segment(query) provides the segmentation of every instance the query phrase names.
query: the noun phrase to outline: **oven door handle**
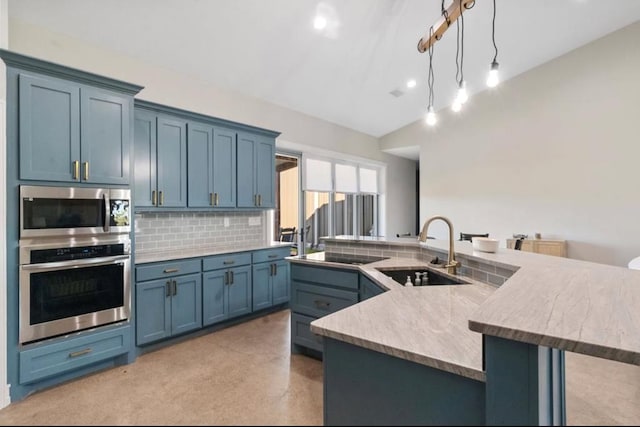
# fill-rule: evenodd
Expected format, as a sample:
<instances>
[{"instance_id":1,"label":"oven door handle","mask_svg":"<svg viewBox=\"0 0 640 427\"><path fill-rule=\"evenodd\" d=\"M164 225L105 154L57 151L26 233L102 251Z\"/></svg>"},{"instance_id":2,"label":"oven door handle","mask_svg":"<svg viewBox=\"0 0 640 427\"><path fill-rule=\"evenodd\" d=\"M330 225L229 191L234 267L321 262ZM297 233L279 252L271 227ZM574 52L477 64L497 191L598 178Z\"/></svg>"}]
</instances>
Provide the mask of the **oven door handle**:
<instances>
[{"instance_id":1,"label":"oven door handle","mask_svg":"<svg viewBox=\"0 0 640 427\"><path fill-rule=\"evenodd\" d=\"M73 268L78 268L88 266L94 266L114 264L124 261L130 260L130 255L118 255L120 256L103 257L97 258L55 262L50 263L32 264L20 265L21 269L33 271L54 270Z\"/></svg>"}]
</instances>

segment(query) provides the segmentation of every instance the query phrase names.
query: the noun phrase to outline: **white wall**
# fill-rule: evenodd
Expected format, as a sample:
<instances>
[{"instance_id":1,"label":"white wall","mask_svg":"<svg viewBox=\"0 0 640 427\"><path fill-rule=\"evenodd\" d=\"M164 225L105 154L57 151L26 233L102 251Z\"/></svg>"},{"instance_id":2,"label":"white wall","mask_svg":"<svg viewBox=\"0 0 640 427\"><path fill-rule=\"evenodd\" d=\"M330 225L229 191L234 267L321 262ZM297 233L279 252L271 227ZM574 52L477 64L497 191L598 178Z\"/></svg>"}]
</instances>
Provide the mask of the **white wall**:
<instances>
[{"instance_id":1,"label":"white wall","mask_svg":"<svg viewBox=\"0 0 640 427\"><path fill-rule=\"evenodd\" d=\"M5 178L6 174L6 156L2 154L0 158L0 189L0 314L0 359L0 409L6 406L10 403L9 390L7 383L7 362L6 357L7 353L6 302L7 277L6 262L6 193L4 190L6 186ZM0 153L5 153L6 153L6 126L5 128L6 116L5 110L6 104L6 80L4 77L0 79ZM0 0L0 48L8 49L8 39L9 35L8 26L8 0ZM5 76L6 67L2 61L0 61L0 76Z\"/></svg>"},{"instance_id":2,"label":"white wall","mask_svg":"<svg viewBox=\"0 0 640 427\"><path fill-rule=\"evenodd\" d=\"M491 237L505 239L515 233L532 234L539 231L543 237L568 239L568 255L573 258L623 266L640 254L640 166L640 141L638 124L640 117L640 23L635 23L510 80L493 90L474 95L458 117L447 111L438 112L440 121L435 129L429 128L421 120L382 138L381 149L420 144L420 223L436 213L452 219L456 232L489 232ZM440 238L447 238L445 225L436 221L428 233ZM500 58L501 66L507 65L510 58Z\"/></svg>"}]
</instances>

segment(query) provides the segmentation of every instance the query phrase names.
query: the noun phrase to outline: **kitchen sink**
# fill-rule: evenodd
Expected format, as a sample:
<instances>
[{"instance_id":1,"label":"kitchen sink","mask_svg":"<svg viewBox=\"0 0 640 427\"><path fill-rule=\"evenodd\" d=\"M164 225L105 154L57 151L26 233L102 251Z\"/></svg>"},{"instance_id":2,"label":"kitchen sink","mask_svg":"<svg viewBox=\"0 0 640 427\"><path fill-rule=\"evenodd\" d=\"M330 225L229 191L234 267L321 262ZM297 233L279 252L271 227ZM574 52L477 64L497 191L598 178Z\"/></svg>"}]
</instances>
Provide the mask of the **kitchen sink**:
<instances>
[{"instance_id":1,"label":"kitchen sink","mask_svg":"<svg viewBox=\"0 0 640 427\"><path fill-rule=\"evenodd\" d=\"M411 277L411 281L415 286L416 272L419 272L422 280L421 286L442 285L460 285L471 284L465 281L442 274L432 270L422 269L394 269L378 268L377 270L391 278L404 286L407 280L407 276ZM424 280L425 276L428 280Z\"/></svg>"}]
</instances>

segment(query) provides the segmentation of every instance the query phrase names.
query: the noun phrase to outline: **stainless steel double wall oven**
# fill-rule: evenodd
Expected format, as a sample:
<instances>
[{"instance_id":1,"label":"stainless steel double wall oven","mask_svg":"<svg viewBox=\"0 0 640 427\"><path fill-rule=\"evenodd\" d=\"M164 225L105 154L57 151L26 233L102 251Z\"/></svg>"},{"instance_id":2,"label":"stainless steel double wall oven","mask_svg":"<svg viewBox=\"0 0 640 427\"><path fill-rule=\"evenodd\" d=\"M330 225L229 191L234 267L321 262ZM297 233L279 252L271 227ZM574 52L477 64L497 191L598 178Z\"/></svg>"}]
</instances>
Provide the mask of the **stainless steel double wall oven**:
<instances>
[{"instance_id":1,"label":"stainless steel double wall oven","mask_svg":"<svg viewBox=\"0 0 640 427\"><path fill-rule=\"evenodd\" d=\"M20 186L20 240L19 244L20 282L20 328L19 336L21 345L27 343L129 319L131 309L131 201L129 189L85 188L72 187Z\"/></svg>"}]
</instances>

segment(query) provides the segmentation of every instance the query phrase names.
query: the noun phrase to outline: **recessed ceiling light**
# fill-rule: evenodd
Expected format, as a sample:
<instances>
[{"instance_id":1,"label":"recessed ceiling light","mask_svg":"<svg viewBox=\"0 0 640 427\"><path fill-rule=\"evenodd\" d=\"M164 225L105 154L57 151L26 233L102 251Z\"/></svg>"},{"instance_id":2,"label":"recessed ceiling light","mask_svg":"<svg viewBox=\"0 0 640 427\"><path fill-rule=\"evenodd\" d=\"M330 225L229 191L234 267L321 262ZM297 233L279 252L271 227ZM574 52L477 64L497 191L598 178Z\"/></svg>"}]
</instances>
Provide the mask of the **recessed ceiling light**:
<instances>
[{"instance_id":1,"label":"recessed ceiling light","mask_svg":"<svg viewBox=\"0 0 640 427\"><path fill-rule=\"evenodd\" d=\"M314 20L313 24L315 29L320 30L324 29L327 25L327 19L321 15L317 15L314 19Z\"/></svg>"},{"instance_id":2,"label":"recessed ceiling light","mask_svg":"<svg viewBox=\"0 0 640 427\"><path fill-rule=\"evenodd\" d=\"M406 85L408 88L412 88L415 87L417 83L415 79L411 79L407 81Z\"/></svg>"}]
</instances>

